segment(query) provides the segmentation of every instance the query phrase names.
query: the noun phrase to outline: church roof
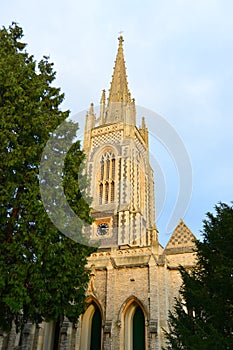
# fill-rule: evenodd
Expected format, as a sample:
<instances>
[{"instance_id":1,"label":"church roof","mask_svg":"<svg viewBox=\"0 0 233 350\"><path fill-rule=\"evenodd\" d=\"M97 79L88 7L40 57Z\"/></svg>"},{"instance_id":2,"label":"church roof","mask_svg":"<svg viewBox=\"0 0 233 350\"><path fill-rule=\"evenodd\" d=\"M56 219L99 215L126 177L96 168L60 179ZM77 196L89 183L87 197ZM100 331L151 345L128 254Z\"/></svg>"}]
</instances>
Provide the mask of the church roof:
<instances>
[{"instance_id":1,"label":"church roof","mask_svg":"<svg viewBox=\"0 0 233 350\"><path fill-rule=\"evenodd\" d=\"M195 242L196 238L194 235L182 219L181 219L179 223L175 229L169 241L166 246L165 251L169 252L168 251L168 250L187 247L194 247L195 245L194 240Z\"/></svg>"},{"instance_id":2,"label":"church roof","mask_svg":"<svg viewBox=\"0 0 233 350\"><path fill-rule=\"evenodd\" d=\"M109 90L109 94L108 103L125 102L129 102L131 101L131 97L130 92L128 88L128 85L126 71L124 56L123 47L123 41L124 41L122 36L121 35L118 39L119 41L119 45L115 63L114 70L112 78L111 85Z\"/></svg>"}]
</instances>

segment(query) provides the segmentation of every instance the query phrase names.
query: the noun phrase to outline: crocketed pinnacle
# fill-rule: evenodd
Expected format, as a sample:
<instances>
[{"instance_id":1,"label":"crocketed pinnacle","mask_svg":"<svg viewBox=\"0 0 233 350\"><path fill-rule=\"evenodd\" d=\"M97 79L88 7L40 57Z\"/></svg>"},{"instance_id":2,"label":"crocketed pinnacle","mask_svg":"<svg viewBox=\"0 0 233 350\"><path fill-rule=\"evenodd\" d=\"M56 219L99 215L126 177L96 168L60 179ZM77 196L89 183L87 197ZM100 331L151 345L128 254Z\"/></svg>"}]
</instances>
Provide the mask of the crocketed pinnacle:
<instances>
[{"instance_id":1,"label":"crocketed pinnacle","mask_svg":"<svg viewBox=\"0 0 233 350\"><path fill-rule=\"evenodd\" d=\"M121 35L118 39L119 41L119 45L113 74L110 88L109 93L108 103L123 102L130 102L131 100L131 96L128 87L126 71L123 48L123 41L124 41L122 36Z\"/></svg>"}]
</instances>

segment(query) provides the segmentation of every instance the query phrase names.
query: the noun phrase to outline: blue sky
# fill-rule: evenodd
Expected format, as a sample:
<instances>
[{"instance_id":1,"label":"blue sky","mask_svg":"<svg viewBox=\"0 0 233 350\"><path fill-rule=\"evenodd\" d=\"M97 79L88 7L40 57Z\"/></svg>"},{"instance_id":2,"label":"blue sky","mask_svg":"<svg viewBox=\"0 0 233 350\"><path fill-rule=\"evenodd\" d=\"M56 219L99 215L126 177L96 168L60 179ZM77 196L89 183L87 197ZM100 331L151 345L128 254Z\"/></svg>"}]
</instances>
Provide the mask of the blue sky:
<instances>
[{"instance_id":1,"label":"blue sky","mask_svg":"<svg viewBox=\"0 0 233 350\"><path fill-rule=\"evenodd\" d=\"M229 0L180 0L110 1L98 0L94 1L60 0L40 1L34 2L27 0L8 0L1 5L0 24L8 27L13 20L24 28L24 40L28 45L28 50L38 60L44 55L49 55L51 61L55 63L57 74L56 84L65 92L66 98L63 108L70 109L72 114L88 108L91 101L98 105L102 89L109 89L118 42L118 32L122 30L124 38L124 49L130 90L138 105L145 107L163 116L181 137L190 157L193 173L193 183L192 196L184 220L193 232L198 237L206 211L212 211L215 204L220 201L229 203L232 199L233 157L233 139L232 135L233 125L233 2ZM166 184L166 198L163 211L157 222L161 244L165 245L171 234L165 230L177 196L178 187L176 170L171 158L161 146L152 141L151 152L161 165Z\"/></svg>"}]
</instances>

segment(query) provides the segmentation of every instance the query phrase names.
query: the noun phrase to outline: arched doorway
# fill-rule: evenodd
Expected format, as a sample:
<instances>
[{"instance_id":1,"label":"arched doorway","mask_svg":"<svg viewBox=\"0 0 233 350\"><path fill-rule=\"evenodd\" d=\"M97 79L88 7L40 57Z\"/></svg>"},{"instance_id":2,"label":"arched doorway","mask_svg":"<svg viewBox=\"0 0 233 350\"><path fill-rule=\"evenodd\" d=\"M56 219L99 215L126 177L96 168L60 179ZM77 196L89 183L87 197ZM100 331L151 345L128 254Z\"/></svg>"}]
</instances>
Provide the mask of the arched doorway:
<instances>
[{"instance_id":1,"label":"arched doorway","mask_svg":"<svg viewBox=\"0 0 233 350\"><path fill-rule=\"evenodd\" d=\"M102 323L100 311L98 307L96 307L94 314L92 318L91 327L91 339L90 350L100 350L101 348L101 323Z\"/></svg>"},{"instance_id":2,"label":"arched doorway","mask_svg":"<svg viewBox=\"0 0 233 350\"><path fill-rule=\"evenodd\" d=\"M97 303L91 303L86 310L82 318L81 340L81 345L80 349L85 350L101 350L102 328L102 319L101 312L99 308L96 304Z\"/></svg>"},{"instance_id":3,"label":"arched doorway","mask_svg":"<svg viewBox=\"0 0 233 350\"><path fill-rule=\"evenodd\" d=\"M145 317L143 312L142 309L138 303L134 301L129 306L126 311L125 316L125 350L145 350Z\"/></svg>"},{"instance_id":4,"label":"arched doorway","mask_svg":"<svg viewBox=\"0 0 233 350\"><path fill-rule=\"evenodd\" d=\"M134 313L133 318L133 350L144 350L145 348L145 320L144 315L140 307L141 306L137 306Z\"/></svg>"}]
</instances>

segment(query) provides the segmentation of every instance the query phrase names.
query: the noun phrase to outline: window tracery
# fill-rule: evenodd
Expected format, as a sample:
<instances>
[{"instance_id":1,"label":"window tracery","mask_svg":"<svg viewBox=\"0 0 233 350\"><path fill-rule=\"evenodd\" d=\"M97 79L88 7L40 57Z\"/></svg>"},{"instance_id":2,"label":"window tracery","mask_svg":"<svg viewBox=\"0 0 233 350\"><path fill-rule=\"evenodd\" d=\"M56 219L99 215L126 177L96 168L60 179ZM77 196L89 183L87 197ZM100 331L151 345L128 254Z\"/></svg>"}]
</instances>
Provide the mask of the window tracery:
<instances>
[{"instance_id":1,"label":"window tracery","mask_svg":"<svg viewBox=\"0 0 233 350\"><path fill-rule=\"evenodd\" d=\"M115 199L115 183L116 161L114 153L110 152L106 152L101 156L100 165L99 187L99 204L106 204L113 203Z\"/></svg>"}]
</instances>

